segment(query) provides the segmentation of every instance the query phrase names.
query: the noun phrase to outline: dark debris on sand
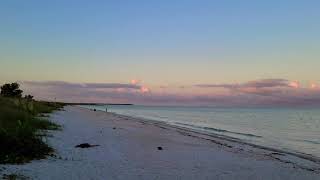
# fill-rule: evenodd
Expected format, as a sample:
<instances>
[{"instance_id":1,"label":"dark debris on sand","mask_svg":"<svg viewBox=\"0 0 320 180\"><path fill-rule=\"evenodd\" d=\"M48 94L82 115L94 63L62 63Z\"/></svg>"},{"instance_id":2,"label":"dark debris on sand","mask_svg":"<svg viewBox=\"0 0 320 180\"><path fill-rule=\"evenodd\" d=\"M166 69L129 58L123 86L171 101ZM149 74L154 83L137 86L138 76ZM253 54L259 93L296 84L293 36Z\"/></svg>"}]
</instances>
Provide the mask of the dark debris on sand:
<instances>
[{"instance_id":1,"label":"dark debris on sand","mask_svg":"<svg viewBox=\"0 0 320 180\"><path fill-rule=\"evenodd\" d=\"M89 148L98 146L100 145L92 145L88 143L81 143L83 144L76 145L75 148Z\"/></svg>"}]
</instances>

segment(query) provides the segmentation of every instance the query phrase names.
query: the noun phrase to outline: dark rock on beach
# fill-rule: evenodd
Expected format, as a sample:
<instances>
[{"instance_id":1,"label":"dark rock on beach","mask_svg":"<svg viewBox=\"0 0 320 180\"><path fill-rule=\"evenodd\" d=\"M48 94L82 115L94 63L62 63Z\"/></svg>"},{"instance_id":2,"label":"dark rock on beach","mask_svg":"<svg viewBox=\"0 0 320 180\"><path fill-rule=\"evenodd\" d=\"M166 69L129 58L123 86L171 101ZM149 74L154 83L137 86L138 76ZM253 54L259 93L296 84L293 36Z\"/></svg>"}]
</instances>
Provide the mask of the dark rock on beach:
<instances>
[{"instance_id":1,"label":"dark rock on beach","mask_svg":"<svg viewBox=\"0 0 320 180\"><path fill-rule=\"evenodd\" d=\"M100 145L91 145L87 143L83 143L83 144L76 145L75 148L89 148L98 146Z\"/></svg>"}]
</instances>

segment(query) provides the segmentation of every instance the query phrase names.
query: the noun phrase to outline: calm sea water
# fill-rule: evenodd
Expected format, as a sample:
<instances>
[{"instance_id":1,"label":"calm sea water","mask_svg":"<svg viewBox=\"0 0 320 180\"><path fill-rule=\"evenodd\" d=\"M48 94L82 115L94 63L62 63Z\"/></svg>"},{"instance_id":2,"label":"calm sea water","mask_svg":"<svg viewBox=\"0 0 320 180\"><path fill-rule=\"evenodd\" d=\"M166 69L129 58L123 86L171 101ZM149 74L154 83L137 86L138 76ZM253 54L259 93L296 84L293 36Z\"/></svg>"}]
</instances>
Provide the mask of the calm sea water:
<instances>
[{"instance_id":1,"label":"calm sea water","mask_svg":"<svg viewBox=\"0 0 320 180\"><path fill-rule=\"evenodd\" d=\"M220 108L198 107L175 107L153 106L109 106L84 106L91 109L95 108L104 111L107 107L109 112L152 120L161 121L171 124L228 136L257 144L289 151L311 154L320 158L320 109L300 109L296 108L290 109L284 108L274 109L270 108L266 109L256 108Z\"/></svg>"}]
</instances>

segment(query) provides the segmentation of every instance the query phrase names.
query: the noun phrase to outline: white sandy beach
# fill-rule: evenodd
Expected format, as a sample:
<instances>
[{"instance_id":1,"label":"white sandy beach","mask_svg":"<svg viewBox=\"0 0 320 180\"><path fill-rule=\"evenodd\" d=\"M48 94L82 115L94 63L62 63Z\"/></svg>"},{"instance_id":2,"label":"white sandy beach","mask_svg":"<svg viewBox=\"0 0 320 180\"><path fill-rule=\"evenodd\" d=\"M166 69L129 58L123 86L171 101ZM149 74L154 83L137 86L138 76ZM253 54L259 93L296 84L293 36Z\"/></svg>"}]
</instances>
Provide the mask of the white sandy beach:
<instances>
[{"instance_id":1,"label":"white sandy beach","mask_svg":"<svg viewBox=\"0 0 320 180\"><path fill-rule=\"evenodd\" d=\"M161 179L257 179L265 180L275 179L288 179L315 180L320 179L320 163L317 159L310 160L281 152L281 153L252 146L241 143L202 134L162 124L137 119L104 112L96 112L73 106L67 106L64 111L54 112L49 119L63 126L62 131L53 131L48 138L48 142L56 151L56 156L41 160L35 160L30 163L22 165L0 165L0 178L4 174L16 174L35 179L113 179L117 180L134 179L144 179L148 180ZM82 143L88 143L100 146L84 149L74 147ZM163 151L156 148L162 147Z\"/></svg>"}]
</instances>

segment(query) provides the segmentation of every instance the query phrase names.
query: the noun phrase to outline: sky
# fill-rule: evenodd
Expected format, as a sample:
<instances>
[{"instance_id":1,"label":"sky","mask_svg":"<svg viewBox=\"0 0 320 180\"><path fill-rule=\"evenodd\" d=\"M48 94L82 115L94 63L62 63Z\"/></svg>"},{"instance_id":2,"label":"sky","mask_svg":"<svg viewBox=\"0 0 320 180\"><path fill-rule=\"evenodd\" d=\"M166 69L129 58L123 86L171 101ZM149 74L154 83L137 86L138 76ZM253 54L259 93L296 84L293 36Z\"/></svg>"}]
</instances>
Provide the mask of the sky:
<instances>
[{"instance_id":1,"label":"sky","mask_svg":"<svg viewBox=\"0 0 320 180\"><path fill-rule=\"evenodd\" d=\"M18 81L26 93L31 93L38 99L74 102L92 102L148 104L199 105L253 106L264 105L273 106L281 104L286 105L311 105L320 104L320 1L316 0L270 0L266 1L254 0L220 0L150 0L120 1L96 0L88 1L82 0L56 1L31 0L24 2L17 0L5 0L0 2L0 84Z\"/></svg>"}]
</instances>

